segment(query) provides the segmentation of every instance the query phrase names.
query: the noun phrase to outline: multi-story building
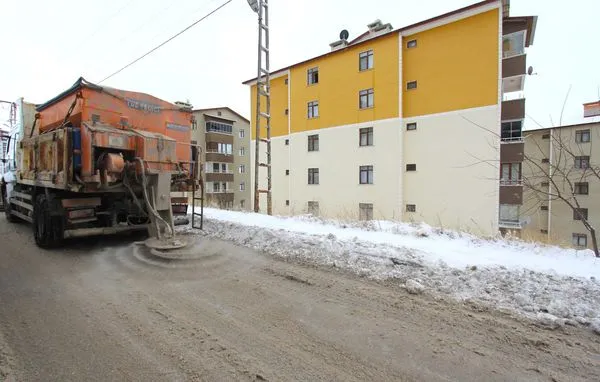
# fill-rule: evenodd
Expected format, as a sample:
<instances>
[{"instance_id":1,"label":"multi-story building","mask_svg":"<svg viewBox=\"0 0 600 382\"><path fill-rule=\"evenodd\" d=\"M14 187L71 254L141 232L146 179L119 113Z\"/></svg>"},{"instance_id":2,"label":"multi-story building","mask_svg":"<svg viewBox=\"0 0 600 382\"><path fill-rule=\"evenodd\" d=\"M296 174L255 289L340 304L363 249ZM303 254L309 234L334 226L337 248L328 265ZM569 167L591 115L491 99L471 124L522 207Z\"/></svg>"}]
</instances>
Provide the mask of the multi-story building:
<instances>
[{"instance_id":1,"label":"multi-story building","mask_svg":"<svg viewBox=\"0 0 600 382\"><path fill-rule=\"evenodd\" d=\"M203 150L201 157L204 164L205 194L207 205L227 209L238 209L245 210L251 208L250 166L250 124L248 120L228 107L215 108L194 110L195 126L193 130L192 138Z\"/></svg>"},{"instance_id":2,"label":"multi-story building","mask_svg":"<svg viewBox=\"0 0 600 382\"><path fill-rule=\"evenodd\" d=\"M582 222L582 217L586 218L593 227L600 227L600 156L600 146L594 144L600 142L600 121L580 124L525 131L525 158L523 164L524 201L521 216L524 237L564 245L571 245L575 247L592 248L592 242L590 234Z\"/></svg>"},{"instance_id":3,"label":"multi-story building","mask_svg":"<svg viewBox=\"0 0 600 382\"><path fill-rule=\"evenodd\" d=\"M505 93L521 91L526 72L524 50L533 40L536 17L509 18L508 1L488 0L440 16L398 29L378 21L369 25L369 30L351 41L345 39L332 43L330 52L273 72L269 92L270 100L273 214L295 214L308 212L336 218L383 219L426 222L434 225L493 235L499 230L500 200L499 162L508 155L501 146L501 122L523 117L524 100L504 100ZM255 123L257 78L245 82L251 89L252 124ZM262 175L259 180L261 190L266 188L266 179ZM264 148L259 152L263 162Z\"/></svg>"}]
</instances>

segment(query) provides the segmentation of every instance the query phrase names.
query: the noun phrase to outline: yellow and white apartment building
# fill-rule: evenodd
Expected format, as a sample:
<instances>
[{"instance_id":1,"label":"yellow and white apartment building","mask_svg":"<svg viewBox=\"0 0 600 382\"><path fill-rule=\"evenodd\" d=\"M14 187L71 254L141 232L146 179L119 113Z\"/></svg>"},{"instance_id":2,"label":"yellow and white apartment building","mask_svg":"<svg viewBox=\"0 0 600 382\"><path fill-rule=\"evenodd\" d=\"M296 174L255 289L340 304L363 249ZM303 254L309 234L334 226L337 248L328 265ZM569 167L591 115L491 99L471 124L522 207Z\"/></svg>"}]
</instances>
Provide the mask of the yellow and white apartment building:
<instances>
[{"instance_id":1,"label":"yellow and white apartment building","mask_svg":"<svg viewBox=\"0 0 600 382\"><path fill-rule=\"evenodd\" d=\"M272 188L273 214L288 215L311 213L332 218L355 219L384 219L425 222L435 226L465 230L480 234L494 234L502 227L500 206L508 203L522 203L522 198L507 197L501 201L500 161L522 161L523 149L519 123L510 123L511 139L505 139L506 121L515 122L524 119L524 100L521 96L525 74L525 47L532 43L536 17L508 17L508 1L492 0L481 2L398 30L378 21L369 25L369 30L351 41L341 40L330 44L332 51L271 73L270 87L271 102ZM257 78L244 82L251 87L252 148L255 142ZM267 189L266 171L261 167L259 179L260 188ZM265 144L260 144L260 161L265 162ZM261 211L266 211L266 197L261 193ZM510 146L507 156L502 146Z\"/></svg>"}]
</instances>

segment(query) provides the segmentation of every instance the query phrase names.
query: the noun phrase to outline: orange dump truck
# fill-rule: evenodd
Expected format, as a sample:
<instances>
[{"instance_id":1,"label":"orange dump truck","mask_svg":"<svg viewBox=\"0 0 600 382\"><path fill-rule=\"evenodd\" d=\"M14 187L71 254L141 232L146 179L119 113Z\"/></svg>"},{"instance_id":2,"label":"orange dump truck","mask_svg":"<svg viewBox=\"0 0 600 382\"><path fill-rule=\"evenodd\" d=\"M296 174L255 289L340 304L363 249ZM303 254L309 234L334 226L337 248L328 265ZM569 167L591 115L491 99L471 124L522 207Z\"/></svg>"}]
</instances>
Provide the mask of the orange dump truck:
<instances>
[{"instance_id":1,"label":"orange dump truck","mask_svg":"<svg viewBox=\"0 0 600 382\"><path fill-rule=\"evenodd\" d=\"M14 176L3 176L2 192L9 221L24 220L32 223L36 243L42 247L56 247L66 238L117 233L123 231L146 230L156 239L172 241L174 233L173 212L187 213L187 197L171 199L171 192L187 193L201 188L200 166L197 162L200 149L191 143L192 114L190 105L170 103L146 94L98 86L80 78L72 87L45 103L35 107L34 121L23 121L11 137L14 153Z\"/></svg>"}]
</instances>

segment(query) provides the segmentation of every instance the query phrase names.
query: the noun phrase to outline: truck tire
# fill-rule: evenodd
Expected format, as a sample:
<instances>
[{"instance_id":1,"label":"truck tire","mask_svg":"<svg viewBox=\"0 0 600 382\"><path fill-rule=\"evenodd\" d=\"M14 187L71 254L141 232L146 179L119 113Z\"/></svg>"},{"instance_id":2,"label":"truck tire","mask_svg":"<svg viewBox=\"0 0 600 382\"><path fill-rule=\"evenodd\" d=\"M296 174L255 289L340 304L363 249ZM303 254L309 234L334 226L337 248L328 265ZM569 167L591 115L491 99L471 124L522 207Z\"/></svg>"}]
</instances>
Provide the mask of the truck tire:
<instances>
[{"instance_id":1,"label":"truck tire","mask_svg":"<svg viewBox=\"0 0 600 382\"><path fill-rule=\"evenodd\" d=\"M37 195L33 213L33 231L36 244L42 248L54 248L58 247L62 244L64 228L62 220L58 217L51 216L49 204L45 194Z\"/></svg>"}]
</instances>

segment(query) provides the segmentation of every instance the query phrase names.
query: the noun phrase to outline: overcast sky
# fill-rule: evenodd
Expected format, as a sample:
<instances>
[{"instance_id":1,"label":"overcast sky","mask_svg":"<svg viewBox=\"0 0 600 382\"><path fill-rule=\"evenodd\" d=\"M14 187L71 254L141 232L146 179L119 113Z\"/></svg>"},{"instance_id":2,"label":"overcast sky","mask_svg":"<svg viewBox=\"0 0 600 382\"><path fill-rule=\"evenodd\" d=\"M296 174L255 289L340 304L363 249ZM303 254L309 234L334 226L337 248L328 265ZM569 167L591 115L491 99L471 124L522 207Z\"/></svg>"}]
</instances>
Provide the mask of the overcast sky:
<instances>
[{"instance_id":1,"label":"overcast sky","mask_svg":"<svg viewBox=\"0 0 600 382\"><path fill-rule=\"evenodd\" d=\"M42 103L70 86L81 76L92 82L99 81L220 5L224 0L116 0L90 1L72 0L34 1L0 0L0 99L13 101L22 95L29 102ZM196 108L229 106L244 115L249 116L250 100L249 89L240 83L256 74L256 16L249 8L246 0L233 0L221 10L143 60L103 83L109 86L148 93L169 101L189 99ZM528 64L533 66L537 75L526 78L527 115L526 128L558 125L563 102L570 87L562 124L583 122L581 103L600 99L600 60L599 31L600 0L549 1L545 0L511 0L511 15L539 15L534 44L528 51ZM401 0L271 0L271 59L273 70L329 51L329 43L337 39L341 29L349 29L351 39L365 31L367 24L378 18L398 28L471 4L471 0L422 0L418 2ZM6 117L0 108L0 127Z\"/></svg>"}]
</instances>

